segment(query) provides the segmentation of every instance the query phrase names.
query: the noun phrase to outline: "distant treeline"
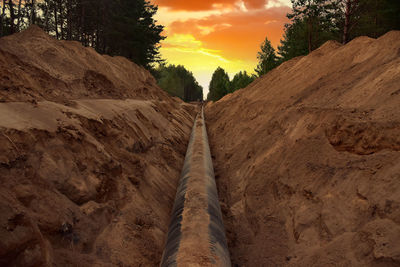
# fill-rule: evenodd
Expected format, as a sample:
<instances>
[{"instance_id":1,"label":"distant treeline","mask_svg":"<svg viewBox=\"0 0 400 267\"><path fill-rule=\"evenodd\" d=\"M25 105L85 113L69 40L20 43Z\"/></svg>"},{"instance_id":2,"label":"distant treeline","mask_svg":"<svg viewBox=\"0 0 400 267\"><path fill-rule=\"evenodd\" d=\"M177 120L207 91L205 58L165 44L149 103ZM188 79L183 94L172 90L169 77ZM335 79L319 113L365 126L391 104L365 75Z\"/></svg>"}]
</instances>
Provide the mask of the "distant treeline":
<instances>
[{"instance_id":1,"label":"distant treeline","mask_svg":"<svg viewBox=\"0 0 400 267\"><path fill-rule=\"evenodd\" d=\"M157 7L146 0L41 0L0 0L0 37L12 34L25 29L34 23L59 40L73 40L94 48L97 52L114 56L123 56L150 70L157 79L160 86L173 96L179 97L185 101L194 101L203 100L203 90L192 74L182 66L166 66L159 54L160 41L166 38L161 35L164 26L157 25L153 17L157 11ZM159 67L155 68L155 63L159 63Z\"/></svg>"},{"instance_id":2,"label":"distant treeline","mask_svg":"<svg viewBox=\"0 0 400 267\"><path fill-rule=\"evenodd\" d=\"M376 38L386 33L391 30L400 30L400 0L291 0L292 4L292 11L286 15L290 19L290 23L285 24L284 35L276 52L268 38L261 45L261 51L257 54L258 64L254 71L259 76L264 75L282 63L295 57L306 55L316 49L329 40L335 40L344 44L360 36L367 36ZM233 90L227 90L226 81L229 80L225 71L219 68L213 73L213 78L210 84L209 100L216 101Z\"/></svg>"},{"instance_id":3,"label":"distant treeline","mask_svg":"<svg viewBox=\"0 0 400 267\"><path fill-rule=\"evenodd\" d=\"M203 89L198 83L194 77L192 72L190 72L180 65L177 66L173 65L169 65L161 64L158 68L152 71L154 75L158 82L159 86L169 93L170 95L178 97L187 102L196 101L203 101Z\"/></svg>"},{"instance_id":4,"label":"distant treeline","mask_svg":"<svg viewBox=\"0 0 400 267\"><path fill-rule=\"evenodd\" d=\"M202 98L202 89L191 73L182 66L167 65L163 64L159 53L160 41L166 38L161 35L164 26L157 25L153 17L158 9L147 0L0 0L0 37L15 33L26 28L32 24L38 25L56 38L62 40L74 40L91 47L100 53L127 57L136 63L150 69L156 77L160 86L172 95L179 97L186 101L194 101ZM328 40L334 40L345 43L359 36L365 35L376 38L391 30L400 30L400 0L292 0L292 11L287 16L291 22L285 25L284 35L276 52L267 37L261 45L261 51L257 54L258 64L254 71L257 75L249 75L245 71L237 73L231 81L224 70L219 68L215 71L212 77L208 99L216 101L225 95L246 86L256 78L265 74L287 60L310 53ZM162 63L156 70L154 67L155 63Z\"/></svg>"},{"instance_id":5,"label":"distant treeline","mask_svg":"<svg viewBox=\"0 0 400 267\"><path fill-rule=\"evenodd\" d=\"M83 45L92 47L100 53L104 54L124 56L138 64L148 68L154 63L160 61L159 48L159 43L164 37L160 35L164 27L156 24L153 18L158 8L146 0L61 0L0 0L0 37L18 32L33 24L38 25L51 35L61 40L73 40L81 42Z\"/></svg>"},{"instance_id":6,"label":"distant treeline","mask_svg":"<svg viewBox=\"0 0 400 267\"><path fill-rule=\"evenodd\" d=\"M257 76L253 75L250 75L245 71L238 72L231 81L228 74L223 68L218 67L212 76L212 79L209 86L209 93L207 97L208 100L216 101L218 100L227 94L232 93L235 91L246 87L255 80Z\"/></svg>"}]
</instances>

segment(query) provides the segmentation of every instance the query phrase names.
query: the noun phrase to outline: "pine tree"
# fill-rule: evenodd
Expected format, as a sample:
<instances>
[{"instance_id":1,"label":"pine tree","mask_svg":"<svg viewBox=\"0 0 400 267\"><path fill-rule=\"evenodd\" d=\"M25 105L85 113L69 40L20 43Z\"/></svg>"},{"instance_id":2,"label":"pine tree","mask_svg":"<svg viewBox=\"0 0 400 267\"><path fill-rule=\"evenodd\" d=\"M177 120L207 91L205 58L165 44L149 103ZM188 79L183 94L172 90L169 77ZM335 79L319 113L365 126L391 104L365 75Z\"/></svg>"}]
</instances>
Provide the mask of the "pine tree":
<instances>
[{"instance_id":1,"label":"pine tree","mask_svg":"<svg viewBox=\"0 0 400 267\"><path fill-rule=\"evenodd\" d=\"M179 66L172 65L166 66L165 64L161 64L157 69L153 70L153 73L157 80L159 86L170 94L170 95L178 97L187 102L203 100L203 89L198 83L194 77L192 72L189 72L184 66L178 65Z\"/></svg>"},{"instance_id":2,"label":"pine tree","mask_svg":"<svg viewBox=\"0 0 400 267\"><path fill-rule=\"evenodd\" d=\"M305 37L307 41L308 45L308 51L309 53L314 50L320 46L322 42L327 39L327 35L329 35L328 39L332 37L336 29L334 24L335 10L334 0L292 0L292 13L287 14L287 17L295 23L304 23L305 27Z\"/></svg>"},{"instance_id":3,"label":"pine tree","mask_svg":"<svg viewBox=\"0 0 400 267\"><path fill-rule=\"evenodd\" d=\"M116 1L106 0L24 0L12 1L0 0L0 36L14 33L24 29L33 24L37 24L58 39L79 41L85 46L91 46L101 53L124 56L141 65L149 68L156 62L160 62L159 43L166 37L162 37L163 26L157 25L154 16L159 9L148 0L120 0Z\"/></svg>"},{"instance_id":4,"label":"pine tree","mask_svg":"<svg viewBox=\"0 0 400 267\"><path fill-rule=\"evenodd\" d=\"M136 63L148 67L153 63L161 60L159 53L159 42L166 38L161 35L164 26L157 25L153 17L159 9L148 1L142 0L133 1L129 0L121 0L112 2L111 8L110 21L107 26L105 33L107 41L108 53L117 55L121 55L133 60Z\"/></svg>"},{"instance_id":5,"label":"pine tree","mask_svg":"<svg viewBox=\"0 0 400 267\"><path fill-rule=\"evenodd\" d=\"M370 37L377 38L382 35L391 30L400 30L400 0L359 0L357 8L353 15L355 22L352 28L349 32L349 40L353 39L358 36L362 36L365 35Z\"/></svg>"},{"instance_id":6,"label":"pine tree","mask_svg":"<svg viewBox=\"0 0 400 267\"><path fill-rule=\"evenodd\" d=\"M340 11L342 12L343 24L342 29L343 27L342 43L345 44L349 41L349 38L350 32L357 22L356 19L359 6L359 0L338 0L337 5Z\"/></svg>"},{"instance_id":7,"label":"pine tree","mask_svg":"<svg viewBox=\"0 0 400 267\"><path fill-rule=\"evenodd\" d=\"M277 65L277 59L275 50L272 46L270 41L269 41L267 37L264 42L261 45L261 50L262 51L258 52L257 58L258 60L258 64L255 70L259 77L265 74L276 67Z\"/></svg>"},{"instance_id":8,"label":"pine tree","mask_svg":"<svg viewBox=\"0 0 400 267\"><path fill-rule=\"evenodd\" d=\"M220 67L218 67L213 74L212 77L209 87L209 93L207 97L208 100L217 101L227 94L229 93L229 88L230 80L228 75L225 70Z\"/></svg>"},{"instance_id":9,"label":"pine tree","mask_svg":"<svg viewBox=\"0 0 400 267\"><path fill-rule=\"evenodd\" d=\"M0 37L4 36L5 24L6 15L5 12L6 9L5 0L2 0L2 4L0 10L1 14L0 15Z\"/></svg>"},{"instance_id":10,"label":"pine tree","mask_svg":"<svg viewBox=\"0 0 400 267\"><path fill-rule=\"evenodd\" d=\"M295 57L304 55L308 54L308 42L306 38L304 38L306 27L304 21L297 21L290 24L285 24L283 39L282 38L278 47L279 62L281 63L285 61L289 60Z\"/></svg>"},{"instance_id":11,"label":"pine tree","mask_svg":"<svg viewBox=\"0 0 400 267\"><path fill-rule=\"evenodd\" d=\"M235 91L246 87L251 83L254 81L255 77L248 75L246 71L241 71L235 75L230 84L229 91L231 93Z\"/></svg>"}]
</instances>

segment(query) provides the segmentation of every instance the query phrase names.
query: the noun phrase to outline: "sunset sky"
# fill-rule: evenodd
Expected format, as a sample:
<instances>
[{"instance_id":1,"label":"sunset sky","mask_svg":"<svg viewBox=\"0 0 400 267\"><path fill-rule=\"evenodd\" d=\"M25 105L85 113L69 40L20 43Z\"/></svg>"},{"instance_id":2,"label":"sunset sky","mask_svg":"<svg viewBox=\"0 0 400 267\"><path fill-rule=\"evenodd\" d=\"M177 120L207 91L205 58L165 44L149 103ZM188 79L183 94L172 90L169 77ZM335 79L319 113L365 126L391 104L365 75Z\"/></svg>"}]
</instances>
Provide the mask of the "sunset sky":
<instances>
[{"instance_id":1,"label":"sunset sky","mask_svg":"<svg viewBox=\"0 0 400 267\"><path fill-rule=\"evenodd\" d=\"M184 0L153 0L153 3L160 7L156 18L160 24L165 25L165 34L168 38L162 42L161 54L169 64L183 65L194 74L199 83L203 86L205 97L208 92L208 86L213 72L219 66L223 68L228 72L231 79L235 73L244 70L252 73L257 63L256 58L260 45L267 35L272 44L276 47L283 34L283 26L287 21L286 15L290 10L290 0L204 0L200 1Z\"/></svg>"}]
</instances>

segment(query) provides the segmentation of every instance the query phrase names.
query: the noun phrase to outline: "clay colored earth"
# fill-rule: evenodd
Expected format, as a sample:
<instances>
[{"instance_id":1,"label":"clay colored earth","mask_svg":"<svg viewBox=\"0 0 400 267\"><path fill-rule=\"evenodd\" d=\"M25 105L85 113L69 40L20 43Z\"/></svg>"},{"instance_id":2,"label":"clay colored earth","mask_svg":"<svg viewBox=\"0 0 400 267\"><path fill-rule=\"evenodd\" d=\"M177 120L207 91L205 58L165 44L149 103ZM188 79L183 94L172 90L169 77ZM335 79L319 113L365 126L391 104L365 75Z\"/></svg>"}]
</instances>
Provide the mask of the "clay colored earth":
<instances>
[{"instance_id":1,"label":"clay colored earth","mask_svg":"<svg viewBox=\"0 0 400 267\"><path fill-rule=\"evenodd\" d=\"M104 56L75 42L54 40L35 26L25 31L0 40L0 266L159 266L164 250L176 192L193 123L200 107L169 96L159 88L149 72L124 58ZM330 41L307 56L296 58L281 65L249 86L205 107L205 116L219 197L232 266L400 266L400 127L400 32L392 31L377 39L360 37L343 46ZM204 237L187 236L181 252L192 254L208 250L202 244ZM194 207L193 214L184 213L183 219L194 226L208 218ZM201 266L209 265L209 257L196 263ZM195 155L201 155L205 151L199 148ZM186 266L185 257L180 257L181 264ZM198 200L206 202L199 193Z\"/></svg>"}]
</instances>

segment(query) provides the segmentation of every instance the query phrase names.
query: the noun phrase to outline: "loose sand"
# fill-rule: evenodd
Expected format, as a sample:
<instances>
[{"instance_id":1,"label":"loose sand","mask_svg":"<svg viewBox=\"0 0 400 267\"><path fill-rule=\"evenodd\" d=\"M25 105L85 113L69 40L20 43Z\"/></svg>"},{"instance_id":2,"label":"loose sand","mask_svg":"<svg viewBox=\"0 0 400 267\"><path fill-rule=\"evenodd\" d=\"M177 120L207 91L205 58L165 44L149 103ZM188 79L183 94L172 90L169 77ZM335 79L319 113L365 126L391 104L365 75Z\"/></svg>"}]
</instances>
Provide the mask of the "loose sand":
<instances>
[{"instance_id":1,"label":"loose sand","mask_svg":"<svg viewBox=\"0 0 400 267\"><path fill-rule=\"evenodd\" d=\"M26 31L0 40L0 145L0 266L155 266L160 262L177 185L196 108L179 100L171 98L157 86L155 80L147 71L123 58L114 58L97 54L93 49L81 47L77 42L55 41L35 26Z\"/></svg>"},{"instance_id":2,"label":"loose sand","mask_svg":"<svg viewBox=\"0 0 400 267\"><path fill-rule=\"evenodd\" d=\"M123 99L127 98L164 100L168 98L168 94L158 88L155 80L147 70L122 57L113 57L98 54L94 49L82 47L81 43L70 41L59 41L52 38L36 26L31 26L26 31L6 37L0 39L0 101L22 101L47 100L63 102L69 99L88 98L104 98Z\"/></svg>"},{"instance_id":3,"label":"loose sand","mask_svg":"<svg viewBox=\"0 0 400 267\"><path fill-rule=\"evenodd\" d=\"M160 261L177 184L196 107L170 97L157 86L155 80L147 71L123 58L103 56L74 42L55 41L35 26L26 31L0 40L0 266L156 266ZM208 105L206 111L211 149L213 153L219 194L233 263L242 266L398 266L400 262L400 77L400 32L391 32L377 40L361 37L344 46L330 41L308 56L297 58L285 63L246 88Z\"/></svg>"},{"instance_id":4,"label":"loose sand","mask_svg":"<svg viewBox=\"0 0 400 267\"><path fill-rule=\"evenodd\" d=\"M206 110L211 150L215 158L214 164L230 249L232 262L240 266L400 266L400 32L391 32L376 40L365 37L358 38L344 46L330 41L306 57L299 57L283 64L246 88L228 96L215 103L209 103Z\"/></svg>"}]
</instances>

